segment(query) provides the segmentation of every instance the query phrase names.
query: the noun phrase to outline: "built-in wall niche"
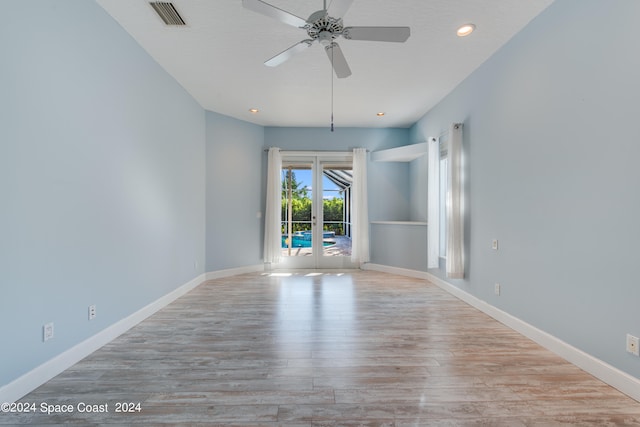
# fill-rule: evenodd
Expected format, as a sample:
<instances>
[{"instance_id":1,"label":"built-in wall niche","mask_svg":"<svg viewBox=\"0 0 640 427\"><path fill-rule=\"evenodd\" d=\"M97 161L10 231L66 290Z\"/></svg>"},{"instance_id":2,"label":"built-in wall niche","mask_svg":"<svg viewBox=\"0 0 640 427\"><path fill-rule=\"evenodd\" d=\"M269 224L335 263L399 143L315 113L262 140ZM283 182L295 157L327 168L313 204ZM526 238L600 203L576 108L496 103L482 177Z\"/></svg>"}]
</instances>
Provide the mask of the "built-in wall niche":
<instances>
[{"instance_id":1,"label":"built-in wall niche","mask_svg":"<svg viewBox=\"0 0 640 427\"><path fill-rule=\"evenodd\" d=\"M404 162L408 163L427 155L428 151L428 142L423 142L394 148L376 151L371 153L371 160L377 162Z\"/></svg>"},{"instance_id":2,"label":"built-in wall niche","mask_svg":"<svg viewBox=\"0 0 640 427\"><path fill-rule=\"evenodd\" d=\"M378 210L383 217L371 218L371 224L427 225L427 172L428 163L427 158L428 144L424 142L394 148L376 151L371 153L371 161L380 165L388 163L388 167L379 167L381 188L369 189L370 197L378 198L377 204L384 208Z\"/></svg>"}]
</instances>

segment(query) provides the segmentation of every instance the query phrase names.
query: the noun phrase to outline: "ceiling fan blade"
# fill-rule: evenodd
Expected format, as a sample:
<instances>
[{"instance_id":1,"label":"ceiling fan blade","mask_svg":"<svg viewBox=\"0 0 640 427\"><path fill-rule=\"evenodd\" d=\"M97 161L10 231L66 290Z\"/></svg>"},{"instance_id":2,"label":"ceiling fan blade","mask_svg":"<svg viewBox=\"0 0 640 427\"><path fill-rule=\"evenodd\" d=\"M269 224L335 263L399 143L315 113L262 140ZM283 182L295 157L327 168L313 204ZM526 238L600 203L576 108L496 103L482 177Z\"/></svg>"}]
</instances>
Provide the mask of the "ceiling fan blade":
<instances>
[{"instance_id":1,"label":"ceiling fan blade","mask_svg":"<svg viewBox=\"0 0 640 427\"><path fill-rule=\"evenodd\" d=\"M344 78L348 77L352 74L348 64L345 57L341 50L340 46L337 43L333 42L326 46L325 49L330 60L333 68L338 78Z\"/></svg>"},{"instance_id":2,"label":"ceiling fan blade","mask_svg":"<svg viewBox=\"0 0 640 427\"><path fill-rule=\"evenodd\" d=\"M309 39L300 42L292 46L284 51L273 57L265 62L265 65L272 67L276 67L289 59L298 53L305 50L307 48L312 44L313 40Z\"/></svg>"},{"instance_id":3,"label":"ceiling fan blade","mask_svg":"<svg viewBox=\"0 0 640 427\"><path fill-rule=\"evenodd\" d=\"M345 27L343 30L343 37L347 39L356 40L380 41L387 42L405 42L410 36L410 27Z\"/></svg>"},{"instance_id":4,"label":"ceiling fan blade","mask_svg":"<svg viewBox=\"0 0 640 427\"><path fill-rule=\"evenodd\" d=\"M260 0L242 0L242 5L246 8L270 17L289 25L301 28L307 24L305 20L297 16L269 4Z\"/></svg>"},{"instance_id":5,"label":"ceiling fan blade","mask_svg":"<svg viewBox=\"0 0 640 427\"><path fill-rule=\"evenodd\" d=\"M327 10L329 16L336 18L342 18L348 10L353 2L353 0L333 0Z\"/></svg>"}]
</instances>

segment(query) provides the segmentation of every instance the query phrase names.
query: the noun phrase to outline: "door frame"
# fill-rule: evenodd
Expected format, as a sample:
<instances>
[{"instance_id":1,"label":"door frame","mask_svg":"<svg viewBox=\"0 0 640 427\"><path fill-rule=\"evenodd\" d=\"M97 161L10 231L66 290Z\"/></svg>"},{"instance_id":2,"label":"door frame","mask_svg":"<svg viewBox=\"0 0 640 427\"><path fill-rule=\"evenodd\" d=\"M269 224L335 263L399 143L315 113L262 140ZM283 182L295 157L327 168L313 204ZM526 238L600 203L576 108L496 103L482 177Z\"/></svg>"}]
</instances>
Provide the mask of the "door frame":
<instances>
[{"instance_id":1,"label":"door frame","mask_svg":"<svg viewBox=\"0 0 640 427\"><path fill-rule=\"evenodd\" d=\"M323 170L322 165L326 163L331 164L353 162L353 154L349 152L295 151L281 151L283 171L288 164L312 164L312 215L313 219L312 224L312 256L282 256L275 268L308 269L354 269L359 267L357 263L352 263L349 256L323 256L323 190L322 186Z\"/></svg>"}]
</instances>

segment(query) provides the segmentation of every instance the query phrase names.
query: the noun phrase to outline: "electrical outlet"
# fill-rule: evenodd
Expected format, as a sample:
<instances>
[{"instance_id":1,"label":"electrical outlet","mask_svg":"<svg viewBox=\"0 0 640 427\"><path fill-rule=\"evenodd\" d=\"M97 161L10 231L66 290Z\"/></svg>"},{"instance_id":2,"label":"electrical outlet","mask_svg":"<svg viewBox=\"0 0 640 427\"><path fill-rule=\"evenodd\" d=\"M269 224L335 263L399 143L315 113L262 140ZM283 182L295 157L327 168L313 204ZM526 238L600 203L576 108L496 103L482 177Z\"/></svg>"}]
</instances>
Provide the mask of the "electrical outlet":
<instances>
[{"instance_id":1,"label":"electrical outlet","mask_svg":"<svg viewBox=\"0 0 640 427\"><path fill-rule=\"evenodd\" d=\"M640 356L639 338L629 334L627 334L626 339L626 351L636 356Z\"/></svg>"},{"instance_id":2,"label":"electrical outlet","mask_svg":"<svg viewBox=\"0 0 640 427\"><path fill-rule=\"evenodd\" d=\"M93 320L96 316L97 314L96 309L96 305L90 305L88 308L88 318L89 320Z\"/></svg>"},{"instance_id":3,"label":"electrical outlet","mask_svg":"<svg viewBox=\"0 0 640 427\"><path fill-rule=\"evenodd\" d=\"M43 341L47 341L53 338L54 336L54 324L52 323L48 323L43 326Z\"/></svg>"},{"instance_id":4,"label":"electrical outlet","mask_svg":"<svg viewBox=\"0 0 640 427\"><path fill-rule=\"evenodd\" d=\"M497 239L493 239L492 242L492 249L494 250L498 250L498 241Z\"/></svg>"},{"instance_id":5,"label":"electrical outlet","mask_svg":"<svg viewBox=\"0 0 640 427\"><path fill-rule=\"evenodd\" d=\"M494 291L495 295L499 296L501 292L501 287L499 283L495 283L494 286Z\"/></svg>"}]
</instances>

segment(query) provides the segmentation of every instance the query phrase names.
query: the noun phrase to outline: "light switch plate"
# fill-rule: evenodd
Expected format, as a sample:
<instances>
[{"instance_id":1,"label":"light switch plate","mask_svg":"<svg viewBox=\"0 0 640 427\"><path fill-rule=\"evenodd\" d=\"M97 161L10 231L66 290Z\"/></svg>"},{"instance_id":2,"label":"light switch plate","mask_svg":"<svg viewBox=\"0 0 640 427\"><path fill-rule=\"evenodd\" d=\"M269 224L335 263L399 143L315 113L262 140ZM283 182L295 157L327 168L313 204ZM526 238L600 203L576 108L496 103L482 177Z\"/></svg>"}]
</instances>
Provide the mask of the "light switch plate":
<instances>
[{"instance_id":1,"label":"light switch plate","mask_svg":"<svg viewBox=\"0 0 640 427\"><path fill-rule=\"evenodd\" d=\"M43 326L43 341L47 341L53 338L54 336L54 324L52 323L48 323Z\"/></svg>"}]
</instances>

